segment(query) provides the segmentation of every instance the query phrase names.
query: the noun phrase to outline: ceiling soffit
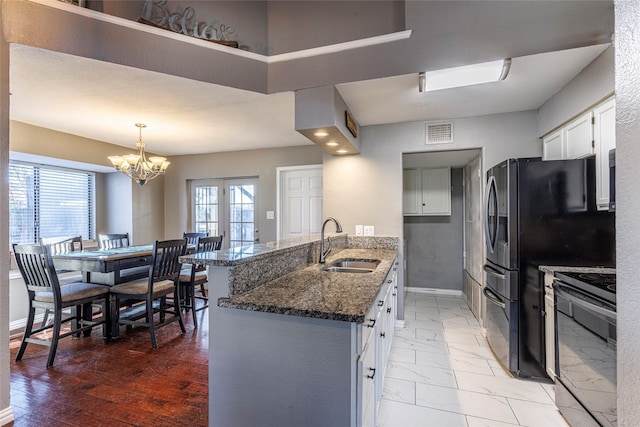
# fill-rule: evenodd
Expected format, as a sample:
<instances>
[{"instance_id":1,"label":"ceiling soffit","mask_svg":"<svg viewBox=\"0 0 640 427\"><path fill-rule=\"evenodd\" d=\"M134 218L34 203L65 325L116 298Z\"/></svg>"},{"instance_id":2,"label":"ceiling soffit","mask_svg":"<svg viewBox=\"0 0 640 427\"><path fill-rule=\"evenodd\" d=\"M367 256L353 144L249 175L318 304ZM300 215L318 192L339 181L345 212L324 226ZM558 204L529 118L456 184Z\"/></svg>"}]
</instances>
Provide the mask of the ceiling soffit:
<instances>
[{"instance_id":1,"label":"ceiling soffit","mask_svg":"<svg viewBox=\"0 0 640 427\"><path fill-rule=\"evenodd\" d=\"M518 57L538 53L608 42L613 30L613 4L608 2L471 1L405 1L405 26L412 31L410 38L364 47L271 63L258 60L227 47L213 48L202 43L211 43L179 35L178 40L149 31L141 31L142 23L132 29L111 21L97 21L94 16L103 14L55 2L37 1L7 1L3 10L4 27L8 41L226 86L264 93L273 93L405 74L478 62L505 57ZM40 26L37 32L32 31L32 22L50 22L56 24ZM136 49L121 49L135 44Z\"/></svg>"}]
</instances>

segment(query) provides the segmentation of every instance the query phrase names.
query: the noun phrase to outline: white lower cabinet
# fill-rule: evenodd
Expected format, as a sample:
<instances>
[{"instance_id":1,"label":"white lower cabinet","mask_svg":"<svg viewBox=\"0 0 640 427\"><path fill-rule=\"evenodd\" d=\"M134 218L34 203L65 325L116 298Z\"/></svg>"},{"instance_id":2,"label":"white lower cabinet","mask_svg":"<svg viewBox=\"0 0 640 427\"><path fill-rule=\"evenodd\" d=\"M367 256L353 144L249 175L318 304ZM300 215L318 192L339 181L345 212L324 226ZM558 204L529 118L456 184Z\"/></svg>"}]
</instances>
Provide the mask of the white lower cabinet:
<instances>
[{"instance_id":1,"label":"white lower cabinet","mask_svg":"<svg viewBox=\"0 0 640 427\"><path fill-rule=\"evenodd\" d=\"M371 334L368 341L365 344L359 363L360 376L362 387L361 406L362 410L361 427L375 427L376 423L376 395L375 391L376 371L375 357L376 353L376 348L374 334Z\"/></svg>"},{"instance_id":2,"label":"white lower cabinet","mask_svg":"<svg viewBox=\"0 0 640 427\"><path fill-rule=\"evenodd\" d=\"M385 374L394 333L397 308L397 263L395 263L385 280L384 284L377 295L372 306L365 316L365 321L362 327L362 350L359 360L358 367L361 385L360 406L361 410L360 425L364 427L374 427L376 423L376 418L380 399L382 398Z\"/></svg>"},{"instance_id":3,"label":"white lower cabinet","mask_svg":"<svg viewBox=\"0 0 640 427\"><path fill-rule=\"evenodd\" d=\"M545 346L546 366L546 370L551 379L555 379L555 321L554 298L553 283L554 277L553 273L546 273L544 277L545 307Z\"/></svg>"}]
</instances>

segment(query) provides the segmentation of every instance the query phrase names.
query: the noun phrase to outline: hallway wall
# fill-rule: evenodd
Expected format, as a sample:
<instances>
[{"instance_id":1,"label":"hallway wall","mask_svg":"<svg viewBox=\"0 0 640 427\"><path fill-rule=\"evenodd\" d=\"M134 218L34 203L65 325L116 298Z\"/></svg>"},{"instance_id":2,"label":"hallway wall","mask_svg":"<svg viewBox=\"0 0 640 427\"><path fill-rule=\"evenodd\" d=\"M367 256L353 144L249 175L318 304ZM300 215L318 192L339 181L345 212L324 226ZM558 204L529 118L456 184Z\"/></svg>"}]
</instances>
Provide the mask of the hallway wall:
<instances>
[{"instance_id":1,"label":"hallway wall","mask_svg":"<svg viewBox=\"0 0 640 427\"><path fill-rule=\"evenodd\" d=\"M452 191L451 196L451 216L404 216L404 234L406 254L407 273L405 287L456 290L462 291L463 277L463 169L451 169L451 176Z\"/></svg>"}]
</instances>

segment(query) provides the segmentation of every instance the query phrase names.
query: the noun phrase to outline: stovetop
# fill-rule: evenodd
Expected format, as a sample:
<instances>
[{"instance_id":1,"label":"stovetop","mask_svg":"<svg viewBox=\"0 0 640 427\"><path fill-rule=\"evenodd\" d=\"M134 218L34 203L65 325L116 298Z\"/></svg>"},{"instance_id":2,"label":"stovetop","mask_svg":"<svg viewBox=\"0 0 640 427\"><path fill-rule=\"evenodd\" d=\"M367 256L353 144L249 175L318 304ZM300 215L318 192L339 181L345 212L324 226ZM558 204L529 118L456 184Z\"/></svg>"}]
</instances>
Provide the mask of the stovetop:
<instances>
[{"instance_id":1,"label":"stovetop","mask_svg":"<svg viewBox=\"0 0 640 427\"><path fill-rule=\"evenodd\" d=\"M562 281L584 291L597 296L615 304L616 300L616 275L607 273L589 273L567 272L556 272L555 276Z\"/></svg>"}]
</instances>

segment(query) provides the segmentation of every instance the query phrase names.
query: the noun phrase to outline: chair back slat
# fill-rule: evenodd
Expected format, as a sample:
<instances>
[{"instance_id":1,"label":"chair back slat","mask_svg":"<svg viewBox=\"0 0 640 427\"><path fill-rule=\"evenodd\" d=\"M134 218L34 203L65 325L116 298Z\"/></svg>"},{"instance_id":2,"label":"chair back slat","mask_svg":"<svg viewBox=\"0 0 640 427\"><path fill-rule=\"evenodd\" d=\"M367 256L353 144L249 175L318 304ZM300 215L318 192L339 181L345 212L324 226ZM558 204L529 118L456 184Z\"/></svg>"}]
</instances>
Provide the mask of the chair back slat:
<instances>
[{"instance_id":1,"label":"chair back slat","mask_svg":"<svg viewBox=\"0 0 640 427\"><path fill-rule=\"evenodd\" d=\"M130 243L128 233L113 233L109 234L98 234L98 242L100 250L110 249L130 246Z\"/></svg>"},{"instance_id":2,"label":"chair back slat","mask_svg":"<svg viewBox=\"0 0 640 427\"><path fill-rule=\"evenodd\" d=\"M153 282L164 280L177 280L180 274L181 264L178 258L186 253L187 243L187 239L174 239L176 240L158 241L154 243L153 259L150 274L150 280Z\"/></svg>"},{"instance_id":3,"label":"chair back slat","mask_svg":"<svg viewBox=\"0 0 640 427\"><path fill-rule=\"evenodd\" d=\"M197 240L196 247L196 253L215 251L220 249L222 244L223 238L222 234L219 236L205 237L201 237Z\"/></svg>"},{"instance_id":4,"label":"chair back slat","mask_svg":"<svg viewBox=\"0 0 640 427\"><path fill-rule=\"evenodd\" d=\"M73 237L64 237L40 238L40 244L49 246L51 254L54 255L67 253L79 250L82 250L82 236L75 236Z\"/></svg>"},{"instance_id":5,"label":"chair back slat","mask_svg":"<svg viewBox=\"0 0 640 427\"><path fill-rule=\"evenodd\" d=\"M187 239L187 244L190 245L196 245L198 241L199 238L209 237L209 232L184 232L183 234L183 238Z\"/></svg>"},{"instance_id":6,"label":"chair back slat","mask_svg":"<svg viewBox=\"0 0 640 427\"><path fill-rule=\"evenodd\" d=\"M53 292L55 297L60 299L60 287L58 279L53 263L49 246L44 246L36 244L29 244L25 245L13 245L16 262L23 278L28 291L37 292Z\"/></svg>"},{"instance_id":7,"label":"chair back slat","mask_svg":"<svg viewBox=\"0 0 640 427\"><path fill-rule=\"evenodd\" d=\"M219 250L221 247L223 239L222 235L218 236L202 237L197 240L196 247L196 253L210 252ZM192 266L192 279L196 271L202 271L206 270L206 264L196 264Z\"/></svg>"}]
</instances>

